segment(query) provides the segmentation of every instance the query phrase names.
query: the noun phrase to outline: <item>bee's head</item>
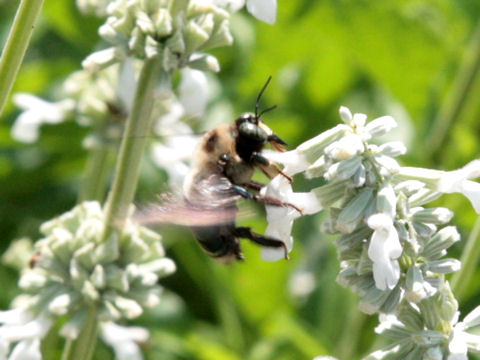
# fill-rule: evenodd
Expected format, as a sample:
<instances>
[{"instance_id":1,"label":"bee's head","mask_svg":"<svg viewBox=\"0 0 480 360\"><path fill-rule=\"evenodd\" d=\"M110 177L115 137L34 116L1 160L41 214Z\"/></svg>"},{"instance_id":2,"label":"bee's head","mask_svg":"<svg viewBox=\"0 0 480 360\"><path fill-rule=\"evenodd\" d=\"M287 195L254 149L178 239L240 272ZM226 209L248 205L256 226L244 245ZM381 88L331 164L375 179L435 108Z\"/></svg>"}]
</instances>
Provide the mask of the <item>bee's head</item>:
<instances>
[{"instance_id":1,"label":"bee's head","mask_svg":"<svg viewBox=\"0 0 480 360\"><path fill-rule=\"evenodd\" d=\"M276 108L276 105L263 110L259 114L259 103L262 96L272 77L270 76L258 95L255 107L255 113L245 113L238 117L235 122L239 137L246 141L251 142L252 145L261 146L269 142L279 151L286 151L281 145L288 145L280 138L261 120L261 116L267 112Z\"/></svg>"},{"instance_id":2,"label":"bee's head","mask_svg":"<svg viewBox=\"0 0 480 360\"><path fill-rule=\"evenodd\" d=\"M262 146L269 142L274 146L280 151L285 151L281 145L286 145L286 143L280 138L262 121L260 117L253 113L245 113L238 117L235 122L239 137L246 141L253 143L257 145Z\"/></svg>"}]
</instances>

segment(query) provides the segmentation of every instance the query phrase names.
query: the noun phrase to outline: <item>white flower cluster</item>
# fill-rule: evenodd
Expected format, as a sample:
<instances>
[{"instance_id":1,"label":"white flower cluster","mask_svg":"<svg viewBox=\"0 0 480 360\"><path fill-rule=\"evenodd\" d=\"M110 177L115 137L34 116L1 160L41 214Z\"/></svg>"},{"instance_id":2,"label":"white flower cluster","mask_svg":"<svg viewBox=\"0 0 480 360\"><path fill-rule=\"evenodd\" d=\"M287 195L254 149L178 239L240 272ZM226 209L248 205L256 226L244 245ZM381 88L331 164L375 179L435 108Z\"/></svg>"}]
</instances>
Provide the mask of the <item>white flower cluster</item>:
<instances>
[{"instance_id":1,"label":"white flower cluster","mask_svg":"<svg viewBox=\"0 0 480 360\"><path fill-rule=\"evenodd\" d=\"M480 211L480 184L468 179L480 176L480 161L473 161L462 169L449 172L416 168L401 167L394 158L407 152L402 142L389 142L378 145L370 143L396 126L395 120L388 115L366 123L366 115L351 113L349 109L341 106L340 115L344 123L337 126L300 145L297 149L284 153L266 153L270 159L285 165L284 171L290 176L303 171L308 178L321 177L326 184L305 193L293 193L289 183L280 176L273 179L262 192L297 205L307 214L329 208L330 215L321 228L327 233L341 235L335 240L342 268L337 278L340 284L350 287L361 296L360 309L367 313L391 314L401 323L415 312L417 317L425 317L416 329L432 342L409 332L408 339L402 342L401 355L390 355L396 352L378 352L370 359L419 359L442 348L442 357L455 339L453 327L438 325L452 322L458 306L443 275L459 270L462 263L455 259L445 257L448 248L461 238L454 226L444 226L454 215L448 208L425 208L424 205L438 198L443 193L459 192L467 196L476 210ZM291 248L292 239L290 234L293 220L300 215L291 209L267 206L268 235L281 239ZM263 257L269 260L281 259L281 254L265 248ZM417 341L418 348L411 357L406 356L412 348Z\"/></svg>"},{"instance_id":2,"label":"white flower cluster","mask_svg":"<svg viewBox=\"0 0 480 360\"><path fill-rule=\"evenodd\" d=\"M151 0L147 1L133 0L115 0L109 4L107 10L108 16L105 24L100 27L99 33L112 47L94 53L85 59L83 66L88 69L95 70L106 67L116 62L121 62L130 55L140 59L160 57L162 61L163 70L168 73L186 66L204 71L219 71L218 61L213 56L201 53L206 50L225 45L230 45L233 41L229 28L229 13L220 7L208 2L193 0L182 6L178 5L172 6L168 0Z\"/></svg>"},{"instance_id":3,"label":"white flower cluster","mask_svg":"<svg viewBox=\"0 0 480 360\"><path fill-rule=\"evenodd\" d=\"M40 127L44 124L56 124L72 119L82 126L90 126L93 130L84 141L84 146L89 149L108 146L118 143L122 136L125 120L132 107L137 74L135 62L130 59L121 65L117 64L94 73L86 70L79 70L70 75L64 82L57 102L49 102L30 94L20 93L14 95L14 102L24 110L17 118L12 128L12 137L19 141L30 143L36 141L40 134ZM203 116L207 101L207 78L203 72L187 68L181 71L181 78L178 88L178 98L171 92L158 96L153 113L153 135L167 139L162 143L156 141L152 143L151 157L156 165L166 170L172 183L180 181L186 173L196 142L196 138L190 126L182 119Z\"/></svg>"},{"instance_id":4,"label":"white flower cluster","mask_svg":"<svg viewBox=\"0 0 480 360\"><path fill-rule=\"evenodd\" d=\"M24 326L32 321L50 322L53 317L69 314L69 318L60 331L63 336L73 339L77 337L85 319L89 307L97 306L100 321L116 321L123 318L132 319L142 314L144 308L156 306L159 302L162 289L157 280L175 271L175 264L165 256L159 235L145 228L128 221L121 235L114 233L102 241L104 217L103 211L97 202L84 202L68 212L42 225L40 230L45 236L35 244L36 255L32 261L32 267L23 271L19 283L24 294L19 298L22 314L37 314L33 320L29 318L20 322ZM8 330L3 326L0 330L0 341L2 332Z\"/></svg>"}]
</instances>

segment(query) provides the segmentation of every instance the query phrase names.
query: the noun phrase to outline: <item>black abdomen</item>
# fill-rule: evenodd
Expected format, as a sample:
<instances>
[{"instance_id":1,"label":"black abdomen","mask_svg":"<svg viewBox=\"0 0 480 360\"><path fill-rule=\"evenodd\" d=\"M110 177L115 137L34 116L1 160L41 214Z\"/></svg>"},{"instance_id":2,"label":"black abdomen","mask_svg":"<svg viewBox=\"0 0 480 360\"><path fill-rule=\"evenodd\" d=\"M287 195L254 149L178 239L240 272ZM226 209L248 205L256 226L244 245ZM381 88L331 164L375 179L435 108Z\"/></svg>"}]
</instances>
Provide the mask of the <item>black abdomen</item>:
<instances>
[{"instance_id":1,"label":"black abdomen","mask_svg":"<svg viewBox=\"0 0 480 360\"><path fill-rule=\"evenodd\" d=\"M234 235L235 227L235 223L231 223L211 226L191 227L192 230L196 238L200 245L207 254L212 257L220 260L223 258L234 258L238 260L243 259L238 238Z\"/></svg>"}]
</instances>

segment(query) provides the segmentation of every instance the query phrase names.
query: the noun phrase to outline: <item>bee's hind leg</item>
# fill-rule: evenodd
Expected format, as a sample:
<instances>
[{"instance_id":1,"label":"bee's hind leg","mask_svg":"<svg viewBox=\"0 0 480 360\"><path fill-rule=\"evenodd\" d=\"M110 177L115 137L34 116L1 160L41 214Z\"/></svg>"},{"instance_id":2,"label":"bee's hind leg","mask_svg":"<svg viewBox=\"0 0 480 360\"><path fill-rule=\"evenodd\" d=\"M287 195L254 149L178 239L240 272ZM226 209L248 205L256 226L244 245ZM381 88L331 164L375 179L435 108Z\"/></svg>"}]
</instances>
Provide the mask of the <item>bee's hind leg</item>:
<instances>
[{"instance_id":1,"label":"bee's hind leg","mask_svg":"<svg viewBox=\"0 0 480 360\"><path fill-rule=\"evenodd\" d=\"M283 247L285 254L285 259L289 261L288 249L286 245L283 241L276 239L264 236L254 232L248 227L236 227L234 230L234 235L241 238L245 238L250 240L253 242L262 246L277 248Z\"/></svg>"},{"instance_id":2,"label":"bee's hind leg","mask_svg":"<svg viewBox=\"0 0 480 360\"><path fill-rule=\"evenodd\" d=\"M239 195L244 198L248 199L268 205L282 207L287 207L285 206L291 207L298 211L301 215L304 211L293 204L288 203L276 198L259 194L254 194L249 191L245 188L241 186L237 185L233 185L232 187L237 193Z\"/></svg>"}]
</instances>

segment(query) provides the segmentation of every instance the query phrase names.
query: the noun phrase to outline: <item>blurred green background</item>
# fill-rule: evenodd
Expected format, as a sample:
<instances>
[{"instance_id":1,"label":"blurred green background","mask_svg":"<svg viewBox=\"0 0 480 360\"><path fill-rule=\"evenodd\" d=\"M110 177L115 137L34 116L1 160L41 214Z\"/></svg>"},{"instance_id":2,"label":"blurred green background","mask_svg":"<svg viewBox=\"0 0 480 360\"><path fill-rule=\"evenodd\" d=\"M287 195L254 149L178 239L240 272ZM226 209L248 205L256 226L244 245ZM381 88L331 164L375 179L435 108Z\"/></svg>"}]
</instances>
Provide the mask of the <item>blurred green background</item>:
<instances>
[{"instance_id":1,"label":"blurred green background","mask_svg":"<svg viewBox=\"0 0 480 360\"><path fill-rule=\"evenodd\" d=\"M293 147L337 123L339 105L346 105L354 112L364 112L372 118L386 114L393 115L400 124L391 137L407 143L410 152L400 160L403 164L449 170L457 168L478 157L480 132L480 84L476 72L480 62L480 0L403 0L399 1L327 0L280 0L277 25L271 26L257 21L244 11L233 16L232 23L235 45L215 51L222 67L218 76L221 88L211 103L230 102L236 114L252 110L257 93L270 74L273 80L263 98L263 106L278 104L278 109L264 116L267 124ZM252 360L311 359L316 356L329 354L343 360L358 359L385 344L373 332L378 319L359 314L356 295L334 282L339 266L332 240L318 230L324 214L299 219L294 226L295 245L291 261L267 263L260 260L258 248L244 241L246 261L229 267L215 263L201 252L187 228L161 228L167 252L177 263L177 273L161 281L165 287L164 303L135 323L149 327L153 336L143 349L147 359ZM88 130L72 122L42 127L40 140L28 146L11 139L10 127L19 112L10 101L0 123L0 248L3 252L12 240L24 236L39 238L38 226L44 221L74 207L87 157L81 143ZM79 14L73 0L47 0L13 92L30 92L48 99L67 75L80 68L80 63L99 43L97 32L101 20ZM138 204L149 203L165 187L166 174L145 157L138 194ZM466 240L476 217L468 201L450 194L437 202L456 211L453 222ZM0 269L0 308L5 309L16 294L18 273L3 265ZM0 44L4 42L19 1L0 2ZM473 280L461 302L461 310L466 313L480 303L480 282ZM43 342L47 359L59 359L63 341L54 332ZM266 227L263 210L258 206L255 217L241 220L260 232ZM94 359L110 359L112 355L107 347L99 345ZM304 191L315 184L298 177L294 189ZM463 247L461 242L451 251L458 257Z\"/></svg>"}]
</instances>

